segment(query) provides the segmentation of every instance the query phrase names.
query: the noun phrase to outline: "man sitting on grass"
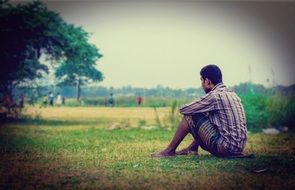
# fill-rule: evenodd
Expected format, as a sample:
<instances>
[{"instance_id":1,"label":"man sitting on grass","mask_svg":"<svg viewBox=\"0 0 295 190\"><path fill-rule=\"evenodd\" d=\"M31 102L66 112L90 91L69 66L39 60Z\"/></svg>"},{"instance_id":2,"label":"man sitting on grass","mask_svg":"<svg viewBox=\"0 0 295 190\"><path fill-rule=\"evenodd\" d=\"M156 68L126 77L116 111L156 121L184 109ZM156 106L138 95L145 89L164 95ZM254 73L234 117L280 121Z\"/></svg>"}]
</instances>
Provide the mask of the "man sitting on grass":
<instances>
[{"instance_id":1,"label":"man sitting on grass","mask_svg":"<svg viewBox=\"0 0 295 190\"><path fill-rule=\"evenodd\" d=\"M208 65L200 70L201 79L201 83L206 95L201 98L201 99L185 105L180 108L180 112L183 116L178 128L173 138L167 148L160 152L154 153L150 156L155 157L166 157L178 155L198 154L198 148L199 146L205 150L216 156L226 157L229 156L243 155L243 150L245 146L247 138L247 131L245 114L241 100L235 93L224 85L222 81L222 73L218 66L214 65ZM176 149L181 142L188 133L191 133L194 138L193 142L185 149L176 152Z\"/></svg>"}]
</instances>

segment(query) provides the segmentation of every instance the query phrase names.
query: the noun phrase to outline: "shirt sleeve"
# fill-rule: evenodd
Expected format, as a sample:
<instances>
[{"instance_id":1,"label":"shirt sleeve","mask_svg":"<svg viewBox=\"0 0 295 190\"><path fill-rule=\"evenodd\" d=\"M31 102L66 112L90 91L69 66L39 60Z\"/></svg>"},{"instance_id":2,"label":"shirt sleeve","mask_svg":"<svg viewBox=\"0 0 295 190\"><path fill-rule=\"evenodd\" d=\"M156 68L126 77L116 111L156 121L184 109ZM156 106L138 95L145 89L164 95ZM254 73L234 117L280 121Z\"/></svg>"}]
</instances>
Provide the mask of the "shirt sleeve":
<instances>
[{"instance_id":1,"label":"shirt sleeve","mask_svg":"<svg viewBox=\"0 0 295 190\"><path fill-rule=\"evenodd\" d=\"M215 109L215 98L213 94L209 93L208 93L199 100L195 101L185 105L181 106L179 110L181 114L186 115L192 115L196 113L199 113L211 111Z\"/></svg>"}]
</instances>

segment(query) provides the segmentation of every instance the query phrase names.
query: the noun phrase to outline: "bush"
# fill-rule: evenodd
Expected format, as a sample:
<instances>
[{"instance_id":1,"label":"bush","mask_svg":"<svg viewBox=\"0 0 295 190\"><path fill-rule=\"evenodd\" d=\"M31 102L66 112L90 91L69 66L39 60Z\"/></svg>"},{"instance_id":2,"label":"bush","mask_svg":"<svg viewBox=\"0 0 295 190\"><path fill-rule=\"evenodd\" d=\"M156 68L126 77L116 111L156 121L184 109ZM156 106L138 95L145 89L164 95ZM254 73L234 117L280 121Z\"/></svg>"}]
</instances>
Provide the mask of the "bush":
<instances>
[{"instance_id":1,"label":"bush","mask_svg":"<svg viewBox=\"0 0 295 190\"><path fill-rule=\"evenodd\" d=\"M246 94L248 95L241 96L241 97L244 107L246 115L247 124L248 128L252 129L256 129L266 127L268 126L268 113L266 112L267 104L267 98L266 96L251 94Z\"/></svg>"},{"instance_id":2,"label":"bush","mask_svg":"<svg viewBox=\"0 0 295 190\"><path fill-rule=\"evenodd\" d=\"M295 124L294 120L295 116L295 100L294 96L286 96L280 95L266 96L254 94L246 94L248 95L241 96L245 110L248 128L253 129L259 129L269 127L274 127L279 128L287 125L290 129L294 129Z\"/></svg>"},{"instance_id":3,"label":"bush","mask_svg":"<svg viewBox=\"0 0 295 190\"><path fill-rule=\"evenodd\" d=\"M295 129L295 97L289 97L289 101L287 106L286 107L286 114L284 124L290 128L290 129L294 131Z\"/></svg>"},{"instance_id":4,"label":"bush","mask_svg":"<svg viewBox=\"0 0 295 190\"><path fill-rule=\"evenodd\" d=\"M276 95L269 98L267 104L267 110L269 122L270 125L276 127L280 127L287 126L290 128L294 129L295 108L295 101L294 103L295 98L292 96L288 96Z\"/></svg>"},{"instance_id":5,"label":"bush","mask_svg":"<svg viewBox=\"0 0 295 190\"><path fill-rule=\"evenodd\" d=\"M83 101L83 105L88 106L106 106L107 104L107 100L105 98L101 97L99 98L84 98L80 101Z\"/></svg>"}]
</instances>

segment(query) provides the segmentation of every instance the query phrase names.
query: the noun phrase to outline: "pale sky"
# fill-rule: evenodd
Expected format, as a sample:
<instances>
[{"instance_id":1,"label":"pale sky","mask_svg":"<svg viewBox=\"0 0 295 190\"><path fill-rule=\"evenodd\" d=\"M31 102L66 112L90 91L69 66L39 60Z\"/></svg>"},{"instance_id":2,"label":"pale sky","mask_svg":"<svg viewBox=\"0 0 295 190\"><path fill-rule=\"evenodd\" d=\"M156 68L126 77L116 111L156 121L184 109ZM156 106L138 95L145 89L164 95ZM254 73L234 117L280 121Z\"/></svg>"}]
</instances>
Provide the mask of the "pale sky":
<instances>
[{"instance_id":1,"label":"pale sky","mask_svg":"<svg viewBox=\"0 0 295 190\"><path fill-rule=\"evenodd\" d=\"M250 3L220 2L210 3L191 1L106 1L84 1L45 1L49 9L59 12L65 21L83 27L87 32L91 33L90 42L96 44L103 56L97 63L97 68L102 71L105 77L103 82L97 84L101 86L112 87L120 87L129 85L150 88L159 85L178 88L200 87L199 72L202 67L208 64L217 64L223 72L224 83L230 86L251 80L253 82L270 86L274 78L276 84L289 85L295 83L294 70L295 72L295 57L293 53L295 44L295 3L272 3L268 2L260 3ZM265 81L270 78L269 84Z\"/></svg>"}]
</instances>

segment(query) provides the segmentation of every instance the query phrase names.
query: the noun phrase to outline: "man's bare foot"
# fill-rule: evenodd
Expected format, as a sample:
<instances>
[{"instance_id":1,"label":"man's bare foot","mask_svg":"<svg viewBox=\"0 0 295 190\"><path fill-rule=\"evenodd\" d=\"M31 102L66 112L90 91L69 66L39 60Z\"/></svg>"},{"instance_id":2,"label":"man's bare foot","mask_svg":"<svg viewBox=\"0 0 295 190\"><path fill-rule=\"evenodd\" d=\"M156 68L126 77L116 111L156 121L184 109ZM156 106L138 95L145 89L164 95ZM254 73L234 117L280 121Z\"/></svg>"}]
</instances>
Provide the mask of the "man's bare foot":
<instances>
[{"instance_id":1,"label":"man's bare foot","mask_svg":"<svg viewBox=\"0 0 295 190\"><path fill-rule=\"evenodd\" d=\"M188 149L187 148L179 151L176 151L176 155L198 155L198 152L194 150Z\"/></svg>"},{"instance_id":2,"label":"man's bare foot","mask_svg":"<svg viewBox=\"0 0 295 190\"><path fill-rule=\"evenodd\" d=\"M152 153L151 156L152 157L174 157L176 155L175 152L170 152L163 150L164 151Z\"/></svg>"}]
</instances>

